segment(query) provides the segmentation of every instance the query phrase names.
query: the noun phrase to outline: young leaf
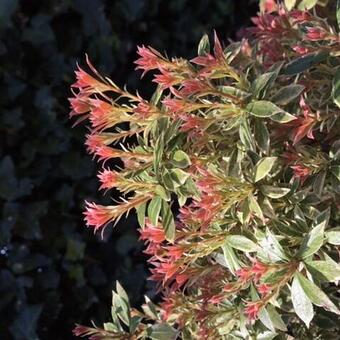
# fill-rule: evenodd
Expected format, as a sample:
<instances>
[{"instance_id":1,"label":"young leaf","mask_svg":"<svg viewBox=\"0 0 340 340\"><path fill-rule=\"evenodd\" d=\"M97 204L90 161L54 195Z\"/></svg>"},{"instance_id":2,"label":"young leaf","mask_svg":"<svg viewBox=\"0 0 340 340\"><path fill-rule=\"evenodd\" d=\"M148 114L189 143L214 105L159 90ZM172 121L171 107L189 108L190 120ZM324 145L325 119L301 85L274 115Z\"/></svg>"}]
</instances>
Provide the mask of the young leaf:
<instances>
[{"instance_id":1,"label":"young leaf","mask_svg":"<svg viewBox=\"0 0 340 340\"><path fill-rule=\"evenodd\" d=\"M266 158L262 158L256 165L254 171L254 181L257 182L262 179L269 173L273 166L277 158L278 157L264 157Z\"/></svg>"},{"instance_id":2,"label":"young leaf","mask_svg":"<svg viewBox=\"0 0 340 340\"><path fill-rule=\"evenodd\" d=\"M303 289L297 276L294 276L294 278L291 287L291 297L293 305L295 312L302 321L306 324L307 328L309 328L310 323L313 318L314 314L313 306L310 300L305 293Z\"/></svg>"},{"instance_id":3,"label":"young leaf","mask_svg":"<svg viewBox=\"0 0 340 340\"><path fill-rule=\"evenodd\" d=\"M297 84L293 84L280 88L279 91L271 98L271 102L272 101L279 105L286 105L296 98L301 94L305 87L302 85Z\"/></svg>"},{"instance_id":4,"label":"young leaf","mask_svg":"<svg viewBox=\"0 0 340 340\"><path fill-rule=\"evenodd\" d=\"M258 248L258 246L252 241L246 237L242 235L229 235L231 236L227 236L226 241L231 247L245 252L255 252Z\"/></svg>"},{"instance_id":5,"label":"young leaf","mask_svg":"<svg viewBox=\"0 0 340 340\"><path fill-rule=\"evenodd\" d=\"M153 198L152 199L148 206L148 216L150 220L153 225L157 225L159 216L161 210L162 200L163 199L158 196L157 196Z\"/></svg>"},{"instance_id":6,"label":"young leaf","mask_svg":"<svg viewBox=\"0 0 340 340\"><path fill-rule=\"evenodd\" d=\"M246 107L247 112L254 116L262 118L269 117L273 115L282 111L284 111L283 110L271 102L263 100L259 100L261 101L256 101L249 103Z\"/></svg>"},{"instance_id":7,"label":"young leaf","mask_svg":"<svg viewBox=\"0 0 340 340\"><path fill-rule=\"evenodd\" d=\"M175 224L172 212L171 211L169 204L165 201L163 199L162 204L162 222L165 233L166 238L169 242L173 242L175 237Z\"/></svg>"},{"instance_id":8,"label":"young leaf","mask_svg":"<svg viewBox=\"0 0 340 340\"><path fill-rule=\"evenodd\" d=\"M323 291L317 286L300 273L295 274L303 290L306 295L310 300L312 303L327 310L339 315L340 311L339 310Z\"/></svg>"}]
</instances>

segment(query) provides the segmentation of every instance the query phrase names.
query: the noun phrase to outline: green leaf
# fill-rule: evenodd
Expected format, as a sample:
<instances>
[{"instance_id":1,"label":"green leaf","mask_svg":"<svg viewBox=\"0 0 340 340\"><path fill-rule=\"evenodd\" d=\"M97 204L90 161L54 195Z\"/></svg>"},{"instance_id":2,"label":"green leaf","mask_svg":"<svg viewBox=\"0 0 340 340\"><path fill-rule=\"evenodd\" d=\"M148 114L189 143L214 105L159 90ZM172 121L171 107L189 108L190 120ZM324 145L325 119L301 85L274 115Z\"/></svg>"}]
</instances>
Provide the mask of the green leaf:
<instances>
[{"instance_id":1,"label":"green leaf","mask_svg":"<svg viewBox=\"0 0 340 340\"><path fill-rule=\"evenodd\" d=\"M152 224L156 226L158 224L158 220L161 209L162 203L162 198L158 196L157 196L153 198L152 199L148 206L148 216Z\"/></svg>"},{"instance_id":2,"label":"green leaf","mask_svg":"<svg viewBox=\"0 0 340 340\"><path fill-rule=\"evenodd\" d=\"M128 303L129 303L129 299L127 294L123 287L122 287L118 281L116 281L116 291L118 295Z\"/></svg>"},{"instance_id":3,"label":"green leaf","mask_svg":"<svg viewBox=\"0 0 340 340\"><path fill-rule=\"evenodd\" d=\"M242 143L248 150L255 150L255 146L251 131L251 130L248 119L244 119L240 125L239 130L239 136Z\"/></svg>"},{"instance_id":4,"label":"green leaf","mask_svg":"<svg viewBox=\"0 0 340 340\"><path fill-rule=\"evenodd\" d=\"M158 318L158 314L156 305L146 296L145 297L145 304L142 305L143 312L149 317L152 319L156 319Z\"/></svg>"},{"instance_id":5,"label":"green leaf","mask_svg":"<svg viewBox=\"0 0 340 340\"><path fill-rule=\"evenodd\" d=\"M332 93L334 102L339 108L340 106L340 67L338 67L336 72L334 76L333 82L333 86ZM337 13L340 17L340 8L339 10L338 8Z\"/></svg>"},{"instance_id":6,"label":"green leaf","mask_svg":"<svg viewBox=\"0 0 340 340\"><path fill-rule=\"evenodd\" d=\"M298 9L303 10L309 10L315 6L317 4L318 0L302 0L298 6Z\"/></svg>"},{"instance_id":7,"label":"green leaf","mask_svg":"<svg viewBox=\"0 0 340 340\"><path fill-rule=\"evenodd\" d=\"M112 294L112 318L115 324L117 322L116 315L126 326L130 327L130 306L125 291L124 291L120 289L119 290L122 295L123 296L121 296L117 293L113 291Z\"/></svg>"},{"instance_id":8,"label":"green leaf","mask_svg":"<svg viewBox=\"0 0 340 340\"><path fill-rule=\"evenodd\" d=\"M279 313L278 313L273 305L268 304L266 308L267 311L272 324L273 324L274 328L286 332L287 330L287 328Z\"/></svg>"},{"instance_id":9,"label":"green leaf","mask_svg":"<svg viewBox=\"0 0 340 340\"><path fill-rule=\"evenodd\" d=\"M233 275L236 273L234 272L240 268L240 264L238 258L235 253L231 246L226 242L222 247L223 252L225 261L228 268Z\"/></svg>"},{"instance_id":10,"label":"green leaf","mask_svg":"<svg viewBox=\"0 0 340 340\"><path fill-rule=\"evenodd\" d=\"M177 150L173 155L170 161L175 167L180 168L184 168L188 167L191 163L189 156L183 151L181 150Z\"/></svg>"},{"instance_id":11,"label":"green leaf","mask_svg":"<svg viewBox=\"0 0 340 340\"><path fill-rule=\"evenodd\" d=\"M313 318L314 314L313 306L312 303L305 293L303 289L297 276L294 276L294 278L291 287L291 297L293 305L295 312L298 316L305 324L308 329L310 324L310 323Z\"/></svg>"},{"instance_id":12,"label":"green leaf","mask_svg":"<svg viewBox=\"0 0 340 340\"><path fill-rule=\"evenodd\" d=\"M270 119L275 122L280 123L282 124L287 123L296 119L297 119L296 117L287 112L280 112L271 116Z\"/></svg>"},{"instance_id":13,"label":"green leaf","mask_svg":"<svg viewBox=\"0 0 340 340\"><path fill-rule=\"evenodd\" d=\"M244 99L250 96L251 94L234 87L225 85L221 85L216 87L220 92L234 96L241 99Z\"/></svg>"},{"instance_id":14,"label":"green leaf","mask_svg":"<svg viewBox=\"0 0 340 340\"><path fill-rule=\"evenodd\" d=\"M251 115L262 118L269 117L275 114L283 111L283 110L270 101L261 100L259 101L254 101L250 103L246 106L246 111L250 113Z\"/></svg>"},{"instance_id":15,"label":"green leaf","mask_svg":"<svg viewBox=\"0 0 340 340\"><path fill-rule=\"evenodd\" d=\"M275 309L275 307L269 304L267 306L260 311L259 316L260 321L270 330L273 332L277 329L284 331L287 331L287 328L281 317ZM258 336L257 339L259 339Z\"/></svg>"},{"instance_id":16,"label":"green leaf","mask_svg":"<svg viewBox=\"0 0 340 340\"><path fill-rule=\"evenodd\" d=\"M141 228L144 228L145 224L145 219L146 207L146 203L144 203L140 205L136 208L137 218L138 222Z\"/></svg>"},{"instance_id":17,"label":"green leaf","mask_svg":"<svg viewBox=\"0 0 340 340\"><path fill-rule=\"evenodd\" d=\"M229 235L228 237L227 235L226 241L231 247L242 251L245 252L254 252L258 250L258 246L253 241L242 235Z\"/></svg>"},{"instance_id":18,"label":"green leaf","mask_svg":"<svg viewBox=\"0 0 340 340\"><path fill-rule=\"evenodd\" d=\"M279 90L273 97L272 95L271 101L272 101L279 105L286 105L296 98L301 94L305 87L302 85L297 84L293 84L280 88Z\"/></svg>"},{"instance_id":19,"label":"green leaf","mask_svg":"<svg viewBox=\"0 0 340 340\"><path fill-rule=\"evenodd\" d=\"M210 45L209 38L207 34L204 34L199 43L198 48L198 55L201 56L208 55L206 54L210 53Z\"/></svg>"},{"instance_id":20,"label":"green leaf","mask_svg":"<svg viewBox=\"0 0 340 340\"><path fill-rule=\"evenodd\" d=\"M149 335L150 339L157 340L173 340L175 339L177 335L177 331L173 328L167 324L163 323L165 324L154 324L148 332L148 337Z\"/></svg>"},{"instance_id":21,"label":"green leaf","mask_svg":"<svg viewBox=\"0 0 340 340\"><path fill-rule=\"evenodd\" d=\"M172 212L169 205L166 201L162 200L162 223L165 233L166 238L169 242L173 242L175 237L175 224Z\"/></svg>"},{"instance_id":22,"label":"green leaf","mask_svg":"<svg viewBox=\"0 0 340 340\"><path fill-rule=\"evenodd\" d=\"M290 189L288 188L284 188L266 185L262 185L260 188L261 192L265 195L271 198L275 199L280 198L286 195L290 192Z\"/></svg>"},{"instance_id":23,"label":"green leaf","mask_svg":"<svg viewBox=\"0 0 340 340\"><path fill-rule=\"evenodd\" d=\"M265 237L264 237L260 240L260 244L261 248L262 248L261 253L263 253L266 258L272 262L282 261L286 261L290 259L289 258L286 254L283 248L279 242L274 234L267 228Z\"/></svg>"},{"instance_id":24,"label":"green leaf","mask_svg":"<svg viewBox=\"0 0 340 340\"><path fill-rule=\"evenodd\" d=\"M340 280L340 265L334 261L329 257L328 257L326 261L311 261L306 263L307 267L312 274L320 279L320 280L328 282L334 282Z\"/></svg>"},{"instance_id":25,"label":"green leaf","mask_svg":"<svg viewBox=\"0 0 340 340\"><path fill-rule=\"evenodd\" d=\"M161 185L157 185L155 189L155 193L160 197L165 200L168 201L171 199L170 193L162 186Z\"/></svg>"},{"instance_id":26,"label":"green leaf","mask_svg":"<svg viewBox=\"0 0 340 340\"><path fill-rule=\"evenodd\" d=\"M270 136L268 130L264 121L256 118L255 123L255 129L254 133L255 139L259 148L267 154L268 154L269 150L270 142Z\"/></svg>"},{"instance_id":27,"label":"green leaf","mask_svg":"<svg viewBox=\"0 0 340 340\"><path fill-rule=\"evenodd\" d=\"M340 313L339 309L338 309L325 293L317 286L300 273L296 273L295 275L299 281L300 284L303 290L306 295L310 300L312 303L320 307L322 307L326 310L330 311L339 315Z\"/></svg>"},{"instance_id":28,"label":"green leaf","mask_svg":"<svg viewBox=\"0 0 340 340\"><path fill-rule=\"evenodd\" d=\"M303 72L307 70L313 66L323 61L328 58L328 53L326 52L320 52L322 53L310 54L306 55L295 59L286 65L286 66L284 70L284 74L289 75L295 75Z\"/></svg>"},{"instance_id":29,"label":"green leaf","mask_svg":"<svg viewBox=\"0 0 340 340\"><path fill-rule=\"evenodd\" d=\"M169 172L172 179L175 184L175 187L183 185L190 176L190 174L189 173L184 171L185 170L177 169L170 169Z\"/></svg>"},{"instance_id":30,"label":"green leaf","mask_svg":"<svg viewBox=\"0 0 340 340\"><path fill-rule=\"evenodd\" d=\"M264 217L263 214L262 210L256 199L253 195L254 194L250 194L248 197L248 203L250 211L254 213L261 219L263 220Z\"/></svg>"},{"instance_id":31,"label":"green leaf","mask_svg":"<svg viewBox=\"0 0 340 340\"><path fill-rule=\"evenodd\" d=\"M158 174L161 167L160 167L164 151L164 134L163 131L157 139L155 143L154 149L153 166L155 173Z\"/></svg>"},{"instance_id":32,"label":"green leaf","mask_svg":"<svg viewBox=\"0 0 340 340\"><path fill-rule=\"evenodd\" d=\"M326 238L328 243L335 245L340 245L340 228L333 228L335 229L331 229L325 233Z\"/></svg>"},{"instance_id":33,"label":"green leaf","mask_svg":"<svg viewBox=\"0 0 340 340\"><path fill-rule=\"evenodd\" d=\"M312 229L304 238L302 242L302 244L299 250L297 255L298 257L303 259L308 257L312 255L318 251L322 245L324 240L324 226L323 224L319 224L319 225Z\"/></svg>"},{"instance_id":34,"label":"green leaf","mask_svg":"<svg viewBox=\"0 0 340 340\"><path fill-rule=\"evenodd\" d=\"M287 8L289 11L294 8L295 4L296 4L296 0L284 0L284 3Z\"/></svg>"},{"instance_id":35,"label":"green leaf","mask_svg":"<svg viewBox=\"0 0 340 340\"><path fill-rule=\"evenodd\" d=\"M262 158L256 165L254 171L254 181L257 182L265 177L271 170L274 164L277 159L277 157L264 157L266 158Z\"/></svg>"},{"instance_id":36,"label":"green leaf","mask_svg":"<svg viewBox=\"0 0 340 340\"><path fill-rule=\"evenodd\" d=\"M262 99L265 95L266 92L271 86L277 77L278 73L278 72L273 71L275 72L268 72L263 74L256 78L253 84L252 89L253 97L258 99Z\"/></svg>"}]
</instances>

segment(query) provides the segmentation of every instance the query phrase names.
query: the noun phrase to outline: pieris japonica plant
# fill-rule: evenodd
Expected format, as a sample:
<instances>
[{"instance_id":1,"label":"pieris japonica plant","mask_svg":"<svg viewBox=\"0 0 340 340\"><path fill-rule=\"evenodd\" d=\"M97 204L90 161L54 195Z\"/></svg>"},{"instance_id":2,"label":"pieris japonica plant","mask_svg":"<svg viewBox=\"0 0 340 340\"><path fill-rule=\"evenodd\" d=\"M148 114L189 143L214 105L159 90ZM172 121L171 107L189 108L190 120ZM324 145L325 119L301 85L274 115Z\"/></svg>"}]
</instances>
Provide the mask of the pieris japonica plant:
<instances>
[{"instance_id":1,"label":"pieris japonica plant","mask_svg":"<svg viewBox=\"0 0 340 340\"><path fill-rule=\"evenodd\" d=\"M87 226L97 232L111 227L132 210L137 213L141 237L146 246L145 253L149 255L151 279L157 282L162 301L157 306L147 298L140 310L130 308L128 296L118 283L113 293L112 320L101 327L76 326L74 334L98 339L338 339L340 328L339 250L340 242L339 216L340 144L339 132L340 98L340 7L336 9L332 1L303 1L280 2L262 1L262 12L253 21L255 26L246 30L242 40L224 47L215 33L212 48L206 34L199 43L198 56L192 59L170 58L150 47L140 46L137 51L136 69L153 73L157 88L150 101L121 88L98 72L88 59L89 73L79 67L76 73L77 80L72 86L74 97L70 99L72 109L71 116L77 123L87 119L91 128L86 140L88 151L104 165L99 173L100 188L108 192L114 188L121 192L121 200L109 206L86 202L85 218ZM120 158L122 166L107 167L108 160Z\"/></svg>"}]
</instances>

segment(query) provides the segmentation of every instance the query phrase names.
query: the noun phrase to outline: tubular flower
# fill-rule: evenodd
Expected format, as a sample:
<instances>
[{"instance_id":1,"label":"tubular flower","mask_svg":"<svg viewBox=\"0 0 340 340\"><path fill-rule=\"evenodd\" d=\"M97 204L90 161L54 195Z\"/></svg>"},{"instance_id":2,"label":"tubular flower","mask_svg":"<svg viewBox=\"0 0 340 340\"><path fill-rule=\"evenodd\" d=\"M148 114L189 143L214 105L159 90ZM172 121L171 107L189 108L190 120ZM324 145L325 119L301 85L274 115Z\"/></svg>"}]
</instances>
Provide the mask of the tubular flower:
<instances>
[{"instance_id":1,"label":"tubular flower","mask_svg":"<svg viewBox=\"0 0 340 340\"><path fill-rule=\"evenodd\" d=\"M181 82L183 78L181 77L177 74L166 69L162 67L159 67L159 72L160 70L161 74L157 74L153 80L153 82L154 82L160 85L161 89L166 89L178 84L181 83Z\"/></svg>"},{"instance_id":2,"label":"tubular flower","mask_svg":"<svg viewBox=\"0 0 340 340\"><path fill-rule=\"evenodd\" d=\"M307 27L307 34L306 32L305 38L311 41L317 41L324 40L327 36L328 35L327 32L320 28L309 27L308 29Z\"/></svg>"},{"instance_id":3,"label":"tubular flower","mask_svg":"<svg viewBox=\"0 0 340 340\"><path fill-rule=\"evenodd\" d=\"M70 117L76 116L77 115L81 115L90 111L90 105L87 97L84 97L80 95L75 95L75 97L74 98L70 98L68 99L70 103L70 107L72 111L70 113Z\"/></svg>"},{"instance_id":4,"label":"tubular flower","mask_svg":"<svg viewBox=\"0 0 340 340\"><path fill-rule=\"evenodd\" d=\"M140 69L143 70L142 78L148 71L156 69L160 66L164 64L164 61L159 53L153 49L149 47L145 47L143 44L142 46L138 46L137 50L137 54L141 57L135 61L136 66L137 64L136 70Z\"/></svg>"},{"instance_id":5,"label":"tubular flower","mask_svg":"<svg viewBox=\"0 0 340 340\"><path fill-rule=\"evenodd\" d=\"M140 239L145 241L146 242L152 242L158 244L159 244L165 241L165 235L164 230L158 227L153 226L149 220L147 220L144 228L139 230L141 235L140 234Z\"/></svg>"},{"instance_id":6,"label":"tubular flower","mask_svg":"<svg viewBox=\"0 0 340 340\"><path fill-rule=\"evenodd\" d=\"M78 65L78 71L75 71L76 77L76 82L70 87L77 88L81 94L86 95L84 94L89 94L99 92L99 93L107 91L111 91L116 88L104 82L100 76L98 72L93 66L87 56L86 61L91 70L100 80L97 79L89 74L85 71Z\"/></svg>"},{"instance_id":7,"label":"tubular flower","mask_svg":"<svg viewBox=\"0 0 340 340\"><path fill-rule=\"evenodd\" d=\"M113 221L117 214L117 207L113 206L107 206L97 205L97 204L85 201L86 207L86 211L84 212L86 224L89 227L93 227L95 231L105 227L106 225L112 221Z\"/></svg>"},{"instance_id":8,"label":"tubular flower","mask_svg":"<svg viewBox=\"0 0 340 340\"><path fill-rule=\"evenodd\" d=\"M107 169L103 169L103 171L98 174L98 177L101 183L100 189L109 189L115 187L120 179L120 177L118 173L114 171Z\"/></svg>"},{"instance_id":9,"label":"tubular flower","mask_svg":"<svg viewBox=\"0 0 340 340\"><path fill-rule=\"evenodd\" d=\"M257 301L253 302L247 302L246 306L244 311L247 316L248 320L253 321L251 320L256 320L260 311L261 307L260 303Z\"/></svg>"}]
</instances>

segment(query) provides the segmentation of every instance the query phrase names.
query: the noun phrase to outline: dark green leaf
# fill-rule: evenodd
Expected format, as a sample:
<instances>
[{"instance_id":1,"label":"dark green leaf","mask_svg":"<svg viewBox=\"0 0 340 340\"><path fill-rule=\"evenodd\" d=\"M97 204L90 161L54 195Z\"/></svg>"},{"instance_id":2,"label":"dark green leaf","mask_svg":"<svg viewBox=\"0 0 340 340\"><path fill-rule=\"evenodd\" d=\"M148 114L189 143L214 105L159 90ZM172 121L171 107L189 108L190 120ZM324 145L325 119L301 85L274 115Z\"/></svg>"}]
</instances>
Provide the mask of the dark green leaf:
<instances>
[{"instance_id":1,"label":"dark green leaf","mask_svg":"<svg viewBox=\"0 0 340 340\"><path fill-rule=\"evenodd\" d=\"M327 59L329 53L325 52L320 52L322 53L313 54L309 54L295 59L286 65L286 66L283 71L285 75L293 75L301 73L307 70L313 66Z\"/></svg>"},{"instance_id":2,"label":"dark green leaf","mask_svg":"<svg viewBox=\"0 0 340 340\"><path fill-rule=\"evenodd\" d=\"M273 97L272 95L271 101L274 102L279 105L286 105L296 98L301 94L305 87L302 85L297 84L294 84L283 87L282 87L277 91Z\"/></svg>"}]
</instances>

